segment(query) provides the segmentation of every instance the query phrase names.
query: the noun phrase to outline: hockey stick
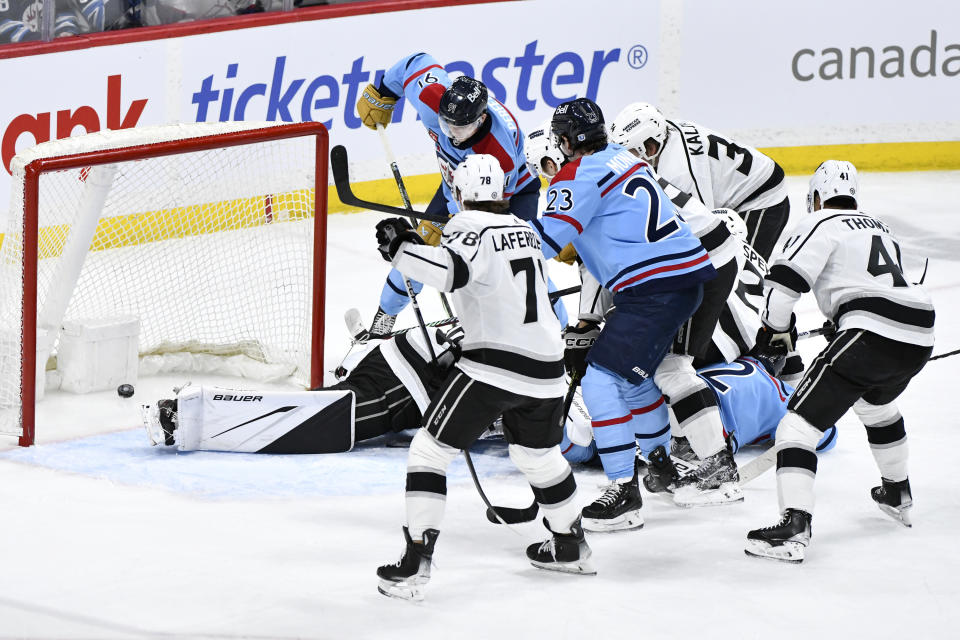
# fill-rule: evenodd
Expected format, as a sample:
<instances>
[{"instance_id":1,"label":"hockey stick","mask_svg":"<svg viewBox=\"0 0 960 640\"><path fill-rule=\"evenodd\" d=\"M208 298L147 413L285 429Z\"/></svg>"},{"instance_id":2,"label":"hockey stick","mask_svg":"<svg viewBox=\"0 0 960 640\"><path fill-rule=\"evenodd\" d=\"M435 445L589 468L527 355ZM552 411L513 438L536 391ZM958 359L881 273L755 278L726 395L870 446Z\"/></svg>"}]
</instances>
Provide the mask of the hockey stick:
<instances>
[{"instance_id":1,"label":"hockey stick","mask_svg":"<svg viewBox=\"0 0 960 640\"><path fill-rule=\"evenodd\" d=\"M411 331L418 327L410 327L394 330L388 333L380 334L372 333L367 330L362 320L359 310L354 307L346 311L344 315L345 325L351 337L351 345L363 344L370 340L386 340ZM561 297L581 291L579 285L549 293L551 304ZM444 319L424 323L426 327L431 328L449 326L459 321L457 317L452 316Z\"/></svg>"},{"instance_id":2,"label":"hockey stick","mask_svg":"<svg viewBox=\"0 0 960 640\"><path fill-rule=\"evenodd\" d=\"M449 216L430 214L369 201L358 198L352 191L349 178L348 157L346 149L341 145L336 145L331 151L331 162L330 167L333 174L334 183L339 199L347 205L403 217L410 217L444 223L449 222Z\"/></svg>"},{"instance_id":3,"label":"hockey stick","mask_svg":"<svg viewBox=\"0 0 960 640\"><path fill-rule=\"evenodd\" d=\"M352 308L345 312L344 319L347 329L351 336L351 344L363 344L370 340L387 340L420 327L409 327L392 331L384 334L371 333L365 328L359 310ZM426 328L435 328L447 326L454 324L459 320L455 317L451 317L440 320L423 323Z\"/></svg>"},{"instance_id":4,"label":"hockey stick","mask_svg":"<svg viewBox=\"0 0 960 640\"><path fill-rule=\"evenodd\" d=\"M535 498L533 502L528 508L490 507L487 514L487 519L496 524L500 521L511 524L515 524L532 521L537 515L540 508ZM575 371L571 378L564 400L560 423L562 429L569 413L580 379Z\"/></svg>"},{"instance_id":5,"label":"hockey stick","mask_svg":"<svg viewBox=\"0 0 960 640\"><path fill-rule=\"evenodd\" d=\"M414 211L406 188L399 170L399 168L385 132L385 127L382 123L377 123L376 127L390 167L405 207L410 212ZM450 318L454 315L451 309L448 299L443 291L438 291L445 312ZM414 217L408 216L409 221L415 228L418 223Z\"/></svg>"}]
</instances>

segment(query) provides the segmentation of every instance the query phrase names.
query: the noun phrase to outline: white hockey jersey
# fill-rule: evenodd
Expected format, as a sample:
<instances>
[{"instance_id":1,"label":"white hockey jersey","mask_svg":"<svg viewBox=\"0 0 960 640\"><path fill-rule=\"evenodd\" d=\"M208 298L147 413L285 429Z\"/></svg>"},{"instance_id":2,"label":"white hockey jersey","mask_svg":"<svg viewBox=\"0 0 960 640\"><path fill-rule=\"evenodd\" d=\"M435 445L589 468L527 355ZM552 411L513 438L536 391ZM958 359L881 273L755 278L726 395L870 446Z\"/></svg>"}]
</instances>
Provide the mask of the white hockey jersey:
<instances>
[{"instance_id":1,"label":"white hockey jersey","mask_svg":"<svg viewBox=\"0 0 960 640\"><path fill-rule=\"evenodd\" d=\"M751 246L738 240L741 247L744 260L741 266L736 286L728 299L711 338L727 363L747 353L755 346L757 332L761 325L759 311L763 304L763 283L767 268L766 262Z\"/></svg>"},{"instance_id":2,"label":"white hockey jersey","mask_svg":"<svg viewBox=\"0 0 960 640\"><path fill-rule=\"evenodd\" d=\"M771 159L753 147L739 145L731 140L695 123L682 121L674 122L667 120L667 137L657 163L657 173L679 188L696 196L708 209L729 208L741 213L778 204L788 197L782 168Z\"/></svg>"},{"instance_id":3,"label":"white hockey jersey","mask_svg":"<svg viewBox=\"0 0 960 640\"><path fill-rule=\"evenodd\" d=\"M428 365L435 356L442 366L448 366L454 359L451 349L451 343L447 340L441 342L438 338L460 330L449 327L443 330L427 327L427 334L430 339L432 352L428 348L422 332L417 327L392 339L383 341L379 346L381 355L393 372L410 393L421 412L425 412L430 403L427 377L429 373Z\"/></svg>"},{"instance_id":4,"label":"white hockey jersey","mask_svg":"<svg viewBox=\"0 0 960 640\"><path fill-rule=\"evenodd\" d=\"M561 327L549 301L540 237L529 225L511 214L496 214L469 210L458 214L445 226L439 247L403 243L394 258L393 266L406 275L441 290L452 292L452 300L464 330L461 359L456 366L473 379L522 395L539 398L562 397L565 392Z\"/></svg>"},{"instance_id":5,"label":"white hockey jersey","mask_svg":"<svg viewBox=\"0 0 960 640\"><path fill-rule=\"evenodd\" d=\"M935 312L930 298L922 288L909 282L903 274L901 247L887 225L875 218L857 210L822 209L805 217L790 233L780 252L772 256L770 269L764 281L766 303L762 315L764 322L773 328L784 329L789 325L792 308L802 294L812 289L822 313L836 324L840 330L860 328L897 341L924 346L933 346Z\"/></svg>"},{"instance_id":6,"label":"white hockey jersey","mask_svg":"<svg viewBox=\"0 0 960 640\"><path fill-rule=\"evenodd\" d=\"M657 173L658 182L672 202L680 209L681 216L709 254L713 266L718 270L739 255L742 243L731 234L727 226L720 217L716 215L701 202L693 198L691 194L684 191Z\"/></svg>"}]
</instances>

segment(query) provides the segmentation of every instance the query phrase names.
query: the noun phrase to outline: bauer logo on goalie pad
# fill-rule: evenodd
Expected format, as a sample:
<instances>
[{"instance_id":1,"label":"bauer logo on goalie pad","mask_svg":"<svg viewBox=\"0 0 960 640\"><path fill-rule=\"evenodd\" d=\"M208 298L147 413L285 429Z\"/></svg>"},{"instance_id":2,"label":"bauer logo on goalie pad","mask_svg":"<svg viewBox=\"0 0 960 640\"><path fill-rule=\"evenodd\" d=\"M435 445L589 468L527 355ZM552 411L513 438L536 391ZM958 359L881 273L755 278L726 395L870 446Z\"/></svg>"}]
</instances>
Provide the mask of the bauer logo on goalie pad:
<instances>
[{"instance_id":1,"label":"bauer logo on goalie pad","mask_svg":"<svg viewBox=\"0 0 960 640\"><path fill-rule=\"evenodd\" d=\"M236 402L240 401L245 402L259 402L263 400L263 396L247 395L243 396L226 394L215 394L212 400L219 401L232 401Z\"/></svg>"}]
</instances>

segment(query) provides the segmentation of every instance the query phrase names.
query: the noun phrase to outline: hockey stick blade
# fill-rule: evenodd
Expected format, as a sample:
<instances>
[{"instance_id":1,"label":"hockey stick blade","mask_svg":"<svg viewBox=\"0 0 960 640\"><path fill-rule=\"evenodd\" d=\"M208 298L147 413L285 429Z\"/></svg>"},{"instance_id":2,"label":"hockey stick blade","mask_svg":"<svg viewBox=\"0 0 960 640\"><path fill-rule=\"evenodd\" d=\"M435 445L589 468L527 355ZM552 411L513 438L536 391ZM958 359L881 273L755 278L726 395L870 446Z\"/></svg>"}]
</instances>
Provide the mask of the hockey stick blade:
<instances>
[{"instance_id":1,"label":"hockey stick blade","mask_svg":"<svg viewBox=\"0 0 960 640\"><path fill-rule=\"evenodd\" d=\"M498 524L518 524L533 521L536 517L539 511L539 505L535 499L532 504L525 508L518 508L498 506L492 506L488 508L486 514L487 518L491 523Z\"/></svg>"},{"instance_id":2,"label":"hockey stick blade","mask_svg":"<svg viewBox=\"0 0 960 640\"><path fill-rule=\"evenodd\" d=\"M752 481L764 473L775 465L777 457L776 449L772 446L761 454L748 462L739 466L739 484L742 486Z\"/></svg>"},{"instance_id":3,"label":"hockey stick blade","mask_svg":"<svg viewBox=\"0 0 960 640\"><path fill-rule=\"evenodd\" d=\"M331 161L330 166L333 175L335 187L339 198L344 204L398 216L406 217L410 216L435 222L447 223L450 218L446 215L435 215L364 200L356 196L352 191L349 178L348 157L345 147L341 145L333 146L330 157Z\"/></svg>"}]
</instances>

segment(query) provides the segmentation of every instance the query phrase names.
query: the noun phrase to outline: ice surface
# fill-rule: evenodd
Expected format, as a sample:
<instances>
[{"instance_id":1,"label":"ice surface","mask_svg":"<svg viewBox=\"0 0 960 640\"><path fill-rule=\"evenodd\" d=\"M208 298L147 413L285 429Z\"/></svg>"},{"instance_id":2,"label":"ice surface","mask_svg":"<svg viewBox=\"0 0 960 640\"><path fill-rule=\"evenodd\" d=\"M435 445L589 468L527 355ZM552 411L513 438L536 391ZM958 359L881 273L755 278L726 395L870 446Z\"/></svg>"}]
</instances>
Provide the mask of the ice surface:
<instances>
[{"instance_id":1,"label":"ice surface","mask_svg":"<svg viewBox=\"0 0 960 640\"><path fill-rule=\"evenodd\" d=\"M601 638L605 636L736 638L954 638L960 618L960 559L953 536L960 526L956 453L960 448L960 422L950 389L960 356L931 362L908 389L900 404L911 440L911 478L916 503L913 530L896 525L876 508L867 492L879 479L862 428L851 413L841 420L837 449L820 457L812 546L803 565L793 567L744 557L745 531L777 520L775 480L771 472L746 487L744 504L684 511L648 496L643 530L589 537L598 571L597 577L558 575L533 569L522 550L546 533L538 522L510 529L489 524L460 459L451 467L447 511L424 604L418 606L385 598L376 592L375 566L398 559L402 547L404 450L362 446L352 453L327 456L270 456L172 452L150 447L140 427L136 404L164 396L185 377L142 378L129 402L109 392L82 397L53 393L38 406L38 446L24 451L0 439L0 637L65 638L187 637L192 638ZM862 174L863 209L885 219L899 234L907 252L931 257L927 286L938 308L936 354L960 348L960 172ZM356 306L369 322L387 269L374 248L372 214L330 217L326 342L328 370L334 368L348 347L342 312ZM487 447L475 458L489 496L498 503L525 507L532 496L502 450ZM580 502L594 498L602 474L577 470ZM798 309L800 328L818 327L822 321L809 295ZM802 215L806 180L789 178L794 215ZM420 297L427 318L441 317L438 296L427 291ZM574 271L551 262L553 277L561 287L575 283ZM801 347L808 360L823 344L813 338ZM397 326L413 324L413 313L405 311ZM202 379L237 386L236 380Z\"/></svg>"}]
</instances>

